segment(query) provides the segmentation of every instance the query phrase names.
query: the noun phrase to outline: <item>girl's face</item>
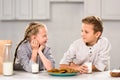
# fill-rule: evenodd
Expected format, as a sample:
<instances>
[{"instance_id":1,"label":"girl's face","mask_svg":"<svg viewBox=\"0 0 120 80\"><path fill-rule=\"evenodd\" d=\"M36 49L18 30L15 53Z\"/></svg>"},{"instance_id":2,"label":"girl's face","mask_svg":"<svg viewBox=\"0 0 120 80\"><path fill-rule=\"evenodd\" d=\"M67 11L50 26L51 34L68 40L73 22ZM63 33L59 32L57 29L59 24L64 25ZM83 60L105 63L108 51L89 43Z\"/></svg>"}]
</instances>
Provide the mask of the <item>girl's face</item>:
<instances>
[{"instance_id":1,"label":"girl's face","mask_svg":"<svg viewBox=\"0 0 120 80\"><path fill-rule=\"evenodd\" d=\"M97 41L101 33L99 32L94 33L94 29L93 31L94 25L90 24L88 24L82 23L82 28L81 35L85 43L87 43L89 45L94 45Z\"/></svg>"},{"instance_id":2,"label":"girl's face","mask_svg":"<svg viewBox=\"0 0 120 80\"><path fill-rule=\"evenodd\" d=\"M47 30L44 26L43 28L39 28L39 32L38 33L35 37L36 40L37 38L37 42L38 41L40 45L46 45L48 38L47 34Z\"/></svg>"}]
</instances>

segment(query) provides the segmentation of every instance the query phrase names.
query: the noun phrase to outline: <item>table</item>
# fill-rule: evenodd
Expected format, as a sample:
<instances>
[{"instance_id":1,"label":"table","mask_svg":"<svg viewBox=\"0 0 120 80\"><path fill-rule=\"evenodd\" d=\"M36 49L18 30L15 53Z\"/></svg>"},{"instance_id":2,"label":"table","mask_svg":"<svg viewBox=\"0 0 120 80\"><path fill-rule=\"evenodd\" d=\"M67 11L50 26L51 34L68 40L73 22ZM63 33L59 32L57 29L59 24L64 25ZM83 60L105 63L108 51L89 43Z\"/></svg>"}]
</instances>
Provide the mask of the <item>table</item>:
<instances>
[{"instance_id":1,"label":"table","mask_svg":"<svg viewBox=\"0 0 120 80\"><path fill-rule=\"evenodd\" d=\"M48 74L48 73L44 71L45 72L40 72L37 74L30 73L22 71L14 71L14 74L12 76L8 76L0 75L0 80L120 80L120 77L112 77L109 75L109 71L101 72L94 72L91 74L78 74L75 76L59 77L61 76L52 76Z\"/></svg>"}]
</instances>

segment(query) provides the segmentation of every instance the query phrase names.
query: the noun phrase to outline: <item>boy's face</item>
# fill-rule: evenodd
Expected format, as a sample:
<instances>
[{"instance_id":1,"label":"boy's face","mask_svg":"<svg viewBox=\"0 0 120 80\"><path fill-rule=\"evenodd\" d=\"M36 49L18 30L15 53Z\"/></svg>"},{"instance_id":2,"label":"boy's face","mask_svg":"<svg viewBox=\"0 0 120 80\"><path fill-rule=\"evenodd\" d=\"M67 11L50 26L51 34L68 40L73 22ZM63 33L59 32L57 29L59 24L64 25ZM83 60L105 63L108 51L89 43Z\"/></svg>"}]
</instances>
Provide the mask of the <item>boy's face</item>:
<instances>
[{"instance_id":1,"label":"boy's face","mask_svg":"<svg viewBox=\"0 0 120 80\"><path fill-rule=\"evenodd\" d=\"M94 29L93 31L94 25L90 24L88 24L82 23L82 28L81 35L85 43L87 43L91 45L94 45L97 41L97 40L101 33L99 32L94 33Z\"/></svg>"}]
</instances>

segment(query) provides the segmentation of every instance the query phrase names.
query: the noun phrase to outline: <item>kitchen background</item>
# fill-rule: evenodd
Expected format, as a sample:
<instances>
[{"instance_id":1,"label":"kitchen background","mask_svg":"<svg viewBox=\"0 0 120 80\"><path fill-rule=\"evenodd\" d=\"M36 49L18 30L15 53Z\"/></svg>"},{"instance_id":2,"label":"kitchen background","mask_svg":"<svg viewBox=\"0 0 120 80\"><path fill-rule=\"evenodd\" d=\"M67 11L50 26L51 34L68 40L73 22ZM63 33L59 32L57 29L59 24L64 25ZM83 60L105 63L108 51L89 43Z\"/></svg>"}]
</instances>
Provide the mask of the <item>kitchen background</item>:
<instances>
[{"instance_id":1,"label":"kitchen background","mask_svg":"<svg viewBox=\"0 0 120 80\"><path fill-rule=\"evenodd\" d=\"M19 41L23 39L25 29L27 24L28 24L33 21L36 21L41 22L46 24L48 29L48 38L49 38L48 42L48 46L50 46L52 50L53 53L52 54L54 57L56 61L56 67L59 67L59 63L64 54L67 50L72 42L77 39L81 37L80 35L81 29L81 19L89 15L96 15L101 17L103 21L104 27L104 29L103 36L107 37L111 43L112 47L112 49L110 53L111 56L110 61L111 59L111 64L110 64L112 69L115 68L119 68L120 66L120 40L120 34L119 36L120 30L120 15L119 6L118 8L120 1L118 0L71 0L0 0L0 38L1 40L8 39L13 41L12 52L13 56L16 45L20 42Z\"/></svg>"}]
</instances>

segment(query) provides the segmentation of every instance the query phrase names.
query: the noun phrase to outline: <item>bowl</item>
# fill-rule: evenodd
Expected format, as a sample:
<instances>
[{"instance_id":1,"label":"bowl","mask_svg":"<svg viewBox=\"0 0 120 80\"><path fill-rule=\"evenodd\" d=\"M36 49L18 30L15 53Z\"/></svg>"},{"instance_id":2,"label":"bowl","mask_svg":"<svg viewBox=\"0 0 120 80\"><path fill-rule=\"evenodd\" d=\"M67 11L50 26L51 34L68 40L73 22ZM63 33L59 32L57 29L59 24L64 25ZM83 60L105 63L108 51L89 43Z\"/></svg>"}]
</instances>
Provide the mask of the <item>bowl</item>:
<instances>
[{"instance_id":1,"label":"bowl","mask_svg":"<svg viewBox=\"0 0 120 80\"><path fill-rule=\"evenodd\" d=\"M113 77L120 77L120 70L112 70L111 72L110 70L110 75Z\"/></svg>"}]
</instances>

